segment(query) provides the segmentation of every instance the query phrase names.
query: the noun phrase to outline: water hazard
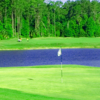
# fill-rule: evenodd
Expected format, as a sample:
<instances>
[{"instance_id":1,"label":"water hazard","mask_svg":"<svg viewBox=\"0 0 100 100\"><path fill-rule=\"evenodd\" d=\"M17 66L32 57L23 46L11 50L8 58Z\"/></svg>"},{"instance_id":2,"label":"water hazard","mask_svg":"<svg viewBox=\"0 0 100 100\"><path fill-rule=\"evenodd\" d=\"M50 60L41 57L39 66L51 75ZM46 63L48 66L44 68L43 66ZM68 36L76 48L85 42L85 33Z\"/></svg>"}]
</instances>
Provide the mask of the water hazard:
<instances>
[{"instance_id":1,"label":"water hazard","mask_svg":"<svg viewBox=\"0 0 100 100\"><path fill-rule=\"evenodd\" d=\"M25 50L9 51L0 51L0 67L5 67L22 66L27 66L44 65L53 65L60 64L60 57L57 56L58 49L51 49L47 50ZM84 65L91 66L100 67L100 49L62 49L62 63L65 64L71 64Z\"/></svg>"}]
</instances>

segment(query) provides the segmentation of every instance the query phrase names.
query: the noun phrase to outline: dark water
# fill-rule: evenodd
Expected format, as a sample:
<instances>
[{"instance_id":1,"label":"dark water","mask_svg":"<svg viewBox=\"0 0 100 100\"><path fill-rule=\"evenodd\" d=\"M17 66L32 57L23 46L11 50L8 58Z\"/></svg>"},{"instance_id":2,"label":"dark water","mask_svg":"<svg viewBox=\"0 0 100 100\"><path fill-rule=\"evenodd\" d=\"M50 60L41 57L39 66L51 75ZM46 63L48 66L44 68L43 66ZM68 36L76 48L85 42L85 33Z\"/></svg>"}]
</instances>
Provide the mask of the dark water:
<instances>
[{"instance_id":1,"label":"dark water","mask_svg":"<svg viewBox=\"0 0 100 100\"><path fill-rule=\"evenodd\" d=\"M27 66L44 65L51 65L60 64L60 57L57 56L58 49L53 49L55 50L28 50L12 51L0 51L0 67L7 67L11 66L9 67L18 66ZM62 63L65 64L75 64L82 65L93 66L100 67L100 49L62 49Z\"/></svg>"}]
</instances>

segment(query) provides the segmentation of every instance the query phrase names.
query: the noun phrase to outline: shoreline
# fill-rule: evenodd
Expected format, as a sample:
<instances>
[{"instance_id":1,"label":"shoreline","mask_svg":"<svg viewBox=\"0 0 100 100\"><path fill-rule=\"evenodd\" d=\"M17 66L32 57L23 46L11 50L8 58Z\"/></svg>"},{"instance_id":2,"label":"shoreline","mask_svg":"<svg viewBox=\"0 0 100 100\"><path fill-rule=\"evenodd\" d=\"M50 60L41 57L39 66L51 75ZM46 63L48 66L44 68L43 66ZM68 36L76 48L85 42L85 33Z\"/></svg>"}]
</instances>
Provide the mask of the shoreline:
<instances>
[{"instance_id":1,"label":"shoreline","mask_svg":"<svg viewBox=\"0 0 100 100\"><path fill-rule=\"evenodd\" d=\"M60 47L46 47L44 48L40 47L38 48L29 48L17 49L19 48L15 49L17 48L13 49L0 49L0 51L10 51L23 50L42 50L55 49L59 49ZM85 47L61 47L62 50L63 49L100 49L100 45L99 47L87 46Z\"/></svg>"}]
</instances>

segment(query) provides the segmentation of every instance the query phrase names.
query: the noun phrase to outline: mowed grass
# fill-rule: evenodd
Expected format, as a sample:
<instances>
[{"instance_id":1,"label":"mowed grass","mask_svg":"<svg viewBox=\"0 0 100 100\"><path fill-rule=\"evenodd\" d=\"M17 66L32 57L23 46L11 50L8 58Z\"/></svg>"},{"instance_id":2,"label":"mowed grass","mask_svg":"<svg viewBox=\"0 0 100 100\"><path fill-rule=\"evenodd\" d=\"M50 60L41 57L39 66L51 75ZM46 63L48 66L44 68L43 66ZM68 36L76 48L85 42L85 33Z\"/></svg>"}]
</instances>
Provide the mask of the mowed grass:
<instances>
[{"instance_id":1,"label":"mowed grass","mask_svg":"<svg viewBox=\"0 0 100 100\"><path fill-rule=\"evenodd\" d=\"M61 72L60 65L53 65L49 66L43 66L25 67L12 67L0 68L0 100L100 100L100 68L98 67L92 67L76 65L63 65L63 83L61 80Z\"/></svg>"},{"instance_id":2,"label":"mowed grass","mask_svg":"<svg viewBox=\"0 0 100 100\"><path fill-rule=\"evenodd\" d=\"M28 39L22 38L22 41L21 42L17 42L18 38L14 38L5 40L0 40L0 50L20 50L27 49L25 50L30 49L50 49L62 47L63 48L100 48L100 38L94 38L96 37L90 38L85 37L81 38L72 38L56 37L44 37L40 38L37 38L29 39L29 41L26 40Z\"/></svg>"}]
</instances>

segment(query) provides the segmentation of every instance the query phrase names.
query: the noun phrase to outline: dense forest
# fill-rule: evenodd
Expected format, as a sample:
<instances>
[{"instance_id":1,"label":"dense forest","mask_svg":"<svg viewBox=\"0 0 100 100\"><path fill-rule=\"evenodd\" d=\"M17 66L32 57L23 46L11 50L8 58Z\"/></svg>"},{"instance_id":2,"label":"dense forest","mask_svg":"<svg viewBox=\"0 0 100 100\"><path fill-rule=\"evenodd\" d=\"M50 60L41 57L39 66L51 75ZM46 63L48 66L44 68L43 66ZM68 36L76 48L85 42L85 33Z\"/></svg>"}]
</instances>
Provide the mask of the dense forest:
<instances>
[{"instance_id":1,"label":"dense forest","mask_svg":"<svg viewBox=\"0 0 100 100\"><path fill-rule=\"evenodd\" d=\"M90 3L90 0L78 0L74 1L66 0L66 2L64 3L60 1L61 0L55 2L50 0L49 1L47 4L44 0L0 0L0 39L4 39L14 37L24 37L28 38L28 37L32 38L37 37L100 37L100 2L97 0L92 0Z\"/></svg>"}]
</instances>

